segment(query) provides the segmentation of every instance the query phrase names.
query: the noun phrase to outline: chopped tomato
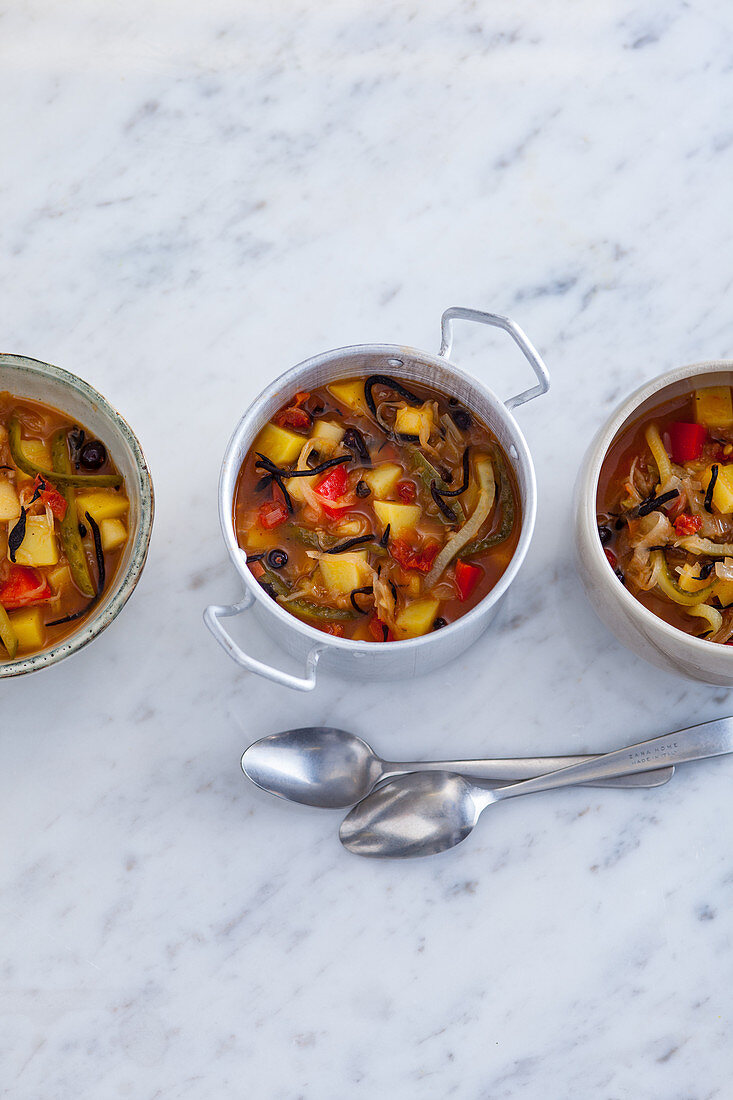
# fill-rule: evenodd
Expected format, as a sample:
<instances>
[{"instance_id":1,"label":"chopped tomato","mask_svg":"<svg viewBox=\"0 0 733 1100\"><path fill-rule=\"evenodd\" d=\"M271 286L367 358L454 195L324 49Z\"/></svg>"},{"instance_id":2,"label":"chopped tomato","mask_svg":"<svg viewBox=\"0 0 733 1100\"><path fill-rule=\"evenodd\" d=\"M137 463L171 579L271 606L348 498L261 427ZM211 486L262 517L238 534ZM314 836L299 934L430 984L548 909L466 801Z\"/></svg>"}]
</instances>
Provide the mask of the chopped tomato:
<instances>
[{"instance_id":1,"label":"chopped tomato","mask_svg":"<svg viewBox=\"0 0 733 1100\"><path fill-rule=\"evenodd\" d=\"M332 468L317 485L314 491L326 500L331 501L336 501L344 494L348 477L344 464Z\"/></svg>"},{"instance_id":2,"label":"chopped tomato","mask_svg":"<svg viewBox=\"0 0 733 1100\"><path fill-rule=\"evenodd\" d=\"M375 615L370 620L368 629L373 639L380 642L394 640L394 636L386 624Z\"/></svg>"},{"instance_id":3,"label":"chopped tomato","mask_svg":"<svg viewBox=\"0 0 733 1100\"><path fill-rule=\"evenodd\" d=\"M456 586L458 590L459 597L463 602L471 595L479 581L483 571L479 565L461 560L457 560L455 568L455 576Z\"/></svg>"},{"instance_id":4,"label":"chopped tomato","mask_svg":"<svg viewBox=\"0 0 733 1100\"><path fill-rule=\"evenodd\" d=\"M671 452L673 461L680 464L689 461L695 461L701 457L704 444L707 438L707 431L703 424L680 422L675 422L669 425L669 433Z\"/></svg>"},{"instance_id":5,"label":"chopped tomato","mask_svg":"<svg viewBox=\"0 0 733 1100\"><path fill-rule=\"evenodd\" d=\"M702 520L699 516L686 514L681 514L674 522L675 531L678 536L683 537L693 535L700 530L702 524Z\"/></svg>"},{"instance_id":6,"label":"chopped tomato","mask_svg":"<svg viewBox=\"0 0 733 1100\"><path fill-rule=\"evenodd\" d=\"M338 637L343 637L345 632L343 625L332 621L324 626L324 631L331 635Z\"/></svg>"},{"instance_id":7,"label":"chopped tomato","mask_svg":"<svg viewBox=\"0 0 733 1100\"><path fill-rule=\"evenodd\" d=\"M251 563L250 568L252 573L255 578L259 580L265 573L265 569L260 560Z\"/></svg>"},{"instance_id":8,"label":"chopped tomato","mask_svg":"<svg viewBox=\"0 0 733 1100\"><path fill-rule=\"evenodd\" d=\"M439 550L439 543L430 543L419 551L415 549L404 539L397 538L390 541L389 546L389 552L399 565L406 569L413 569L423 573L428 573Z\"/></svg>"},{"instance_id":9,"label":"chopped tomato","mask_svg":"<svg viewBox=\"0 0 733 1100\"><path fill-rule=\"evenodd\" d=\"M33 495L40 490L39 494L39 498L43 504L48 506L56 519L63 520L65 516L67 508L67 502L63 495L51 484L39 475L37 475L33 486Z\"/></svg>"},{"instance_id":10,"label":"chopped tomato","mask_svg":"<svg viewBox=\"0 0 733 1100\"><path fill-rule=\"evenodd\" d=\"M312 421L310 414L304 409L295 407L281 410L272 417L273 422L279 426L293 429L306 431L310 429Z\"/></svg>"},{"instance_id":11,"label":"chopped tomato","mask_svg":"<svg viewBox=\"0 0 733 1100\"><path fill-rule=\"evenodd\" d=\"M42 602L51 598L52 590L47 580L32 567L13 564L10 568L10 573L7 579L0 586L0 602L6 610L19 608Z\"/></svg>"},{"instance_id":12,"label":"chopped tomato","mask_svg":"<svg viewBox=\"0 0 733 1100\"><path fill-rule=\"evenodd\" d=\"M262 504L259 509L259 522L265 528L270 530L280 525L286 521L288 517L288 511L284 504L278 501L270 501Z\"/></svg>"},{"instance_id":13,"label":"chopped tomato","mask_svg":"<svg viewBox=\"0 0 733 1100\"><path fill-rule=\"evenodd\" d=\"M617 566L617 559L615 554L608 548L604 548L604 552L607 559L612 569L616 570Z\"/></svg>"},{"instance_id":14,"label":"chopped tomato","mask_svg":"<svg viewBox=\"0 0 733 1100\"><path fill-rule=\"evenodd\" d=\"M401 501L405 503L413 503L416 498L416 486L412 481L404 480L397 483L397 493Z\"/></svg>"}]
</instances>

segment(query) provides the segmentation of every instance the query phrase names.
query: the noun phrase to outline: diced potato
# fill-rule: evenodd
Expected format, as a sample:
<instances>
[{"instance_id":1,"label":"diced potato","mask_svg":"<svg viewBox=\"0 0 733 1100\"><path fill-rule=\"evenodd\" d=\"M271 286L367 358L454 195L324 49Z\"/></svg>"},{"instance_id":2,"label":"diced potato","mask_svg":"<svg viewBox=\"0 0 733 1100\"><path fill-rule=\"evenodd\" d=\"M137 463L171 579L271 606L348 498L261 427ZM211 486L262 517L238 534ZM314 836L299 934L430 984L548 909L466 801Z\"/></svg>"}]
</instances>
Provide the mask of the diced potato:
<instances>
[{"instance_id":1,"label":"diced potato","mask_svg":"<svg viewBox=\"0 0 733 1100\"><path fill-rule=\"evenodd\" d=\"M67 565L60 565L46 574L47 578L54 592L58 593L62 592L71 586L72 582L70 570Z\"/></svg>"},{"instance_id":2,"label":"diced potato","mask_svg":"<svg viewBox=\"0 0 733 1100\"><path fill-rule=\"evenodd\" d=\"M18 641L18 649L23 650L33 650L43 648L45 632L41 607L35 606L9 613L9 618Z\"/></svg>"},{"instance_id":3,"label":"diced potato","mask_svg":"<svg viewBox=\"0 0 733 1100\"><path fill-rule=\"evenodd\" d=\"M718 474L713 492L712 500L713 508L719 513L724 514L733 513L733 464L727 465L720 464L718 468ZM707 489L712 475L711 467L703 473L702 481L704 488Z\"/></svg>"},{"instance_id":4,"label":"diced potato","mask_svg":"<svg viewBox=\"0 0 733 1100\"><path fill-rule=\"evenodd\" d=\"M331 558L322 558L319 565L320 573L324 583L333 596L347 595L354 589L363 586L369 573L367 562L367 551L335 555Z\"/></svg>"},{"instance_id":5,"label":"diced potato","mask_svg":"<svg viewBox=\"0 0 733 1100\"><path fill-rule=\"evenodd\" d=\"M340 522L334 529L334 533L345 538L354 537L359 536L362 530L362 525L360 521L356 520Z\"/></svg>"},{"instance_id":6,"label":"diced potato","mask_svg":"<svg viewBox=\"0 0 733 1100\"><path fill-rule=\"evenodd\" d=\"M274 463L279 466L286 466L296 461L306 441L304 436L269 422L261 431L257 437L253 446L254 451L264 454Z\"/></svg>"},{"instance_id":7,"label":"diced potato","mask_svg":"<svg viewBox=\"0 0 733 1100\"><path fill-rule=\"evenodd\" d=\"M307 499L304 492L304 483L309 480L312 484L313 479L299 478L294 477L285 480L284 484L289 494L293 500L302 503L306 503Z\"/></svg>"},{"instance_id":8,"label":"diced potato","mask_svg":"<svg viewBox=\"0 0 733 1100\"><path fill-rule=\"evenodd\" d=\"M733 426L733 403L731 397L731 390L729 386L718 386L696 390L694 396L695 415L697 422L711 428L728 428Z\"/></svg>"},{"instance_id":9,"label":"diced potato","mask_svg":"<svg viewBox=\"0 0 733 1100\"><path fill-rule=\"evenodd\" d=\"M52 463L50 450L50 446L47 442L42 440L29 439L21 441L21 449L26 459L35 465L49 471L52 467ZM26 481L32 481L33 477L21 471L18 471L19 480Z\"/></svg>"},{"instance_id":10,"label":"diced potato","mask_svg":"<svg viewBox=\"0 0 733 1100\"><path fill-rule=\"evenodd\" d=\"M434 420L430 408L403 407L398 409L395 419L394 428L396 432L402 434L419 436L422 430L426 429L430 432L434 426Z\"/></svg>"},{"instance_id":11,"label":"diced potato","mask_svg":"<svg viewBox=\"0 0 733 1100\"><path fill-rule=\"evenodd\" d=\"M426 598L409 603L396 617L394 635L399 640L404 640L409 638L421 636L429 632L437 615L440 600Z\"/></svg>"},{"instance_id":12,"label":"diced potato","mask_svg":"<svg viewBox=\"0 0 733 1100\"><path fill-rule=\"evenodd\" d=\"M328 421L318 420L314 426L312 433L312 438L324 440L334 444L340 443L345 434L345 429L339 424L332 421Z\"/></svg>"},{"instance_id":13,"label":"diced potato","mask_svg":"<svg viewBox=\"0 0 733 1100\"><path fill-rule=\"evenodd\" d=\"M278 538L277 529L268 530L259 524L255 524L242 533L244 541L246 545L247 553L251 552L256 553L276 547Z\"/></svg>"},{"instance_id":14,"label":"diced potato","mask_svg":"<svg viewBox=\"0 0 733 1100\"><path fill-rule=\"evenodd\" d=\"M8 479L4 478L0 478L0 522L8 522L16 520L20 515L20 504L17 492Z\"/></svg>"},{"instance_id":15,"label":"diced potato","mask_svg":"<svg viewBox=\"0 0 733 1100\"><path fill-rule=\"evenodd\" d=\"M383 531L389 524L391 536L400 537L415 530L422 514L420 506L381 501L374 501L374 510L382 525Z\"/></svg>"},{"instance_id":16,"label":"diced potato","mask_svg":"<svg viewBox=\"0 0 733 1100\"><path fill-rule=\"evenodd\" d=\"M368 410L365 399L364 392L364 379L358 379L351 382L339 382L329 384L327 388L332 395L337 401L351 409L358 412L367 412Z\"/></svg>"},{"instance_id":17,"label":"diced potato","mask_svg":"<svg viewBox=\"0 0 733 1100\"><path fill-rule=\"evenodd\" d=\"M129 501L123 492L119 492L113 489L96 489L78 493L76 497L77 512L79 521L83 523L87 511L99 525L105 519L121 518L126 515L129 509Z\"/></svg>"},{"instance_id":18,"label":"diced potato","mask_svg":"<svg viewBox=\"0 0 733 1100\"><path fill-rule=\"evenodd\" d=\"M16 552L15 559L17 564L38 567L51 566L57 564L59 557L58 546L55 534L53 519L44 514L39 516L29 516L26 521L25 535L21 544Z\"/></svg>"},{"instance_id":19,"label":"diced potato","mask_svg":"<svg viewBox=\"0 0 733 1100\"><path fill-rule=\"evenodd\" d=\"M127 540L127 529L124 523L120 519L115 518L111 519L103 519L100 525L100 534L103 550L108 552L114 550L123 545Z\"/></svg>"},{"instance_id":20,"label":"diced potato","mask_svg":"<svg viewBox=\"0 0 733 1100\"><path fill-rule=\"evenodd\" d=\"M397 483L403 475L403 470L397 463L386 462L380 464L369 470L365 470L362 474L362 478L368 485L376 497L381 499L389 497L394 491Z\"/></svg>"}]
</instances>

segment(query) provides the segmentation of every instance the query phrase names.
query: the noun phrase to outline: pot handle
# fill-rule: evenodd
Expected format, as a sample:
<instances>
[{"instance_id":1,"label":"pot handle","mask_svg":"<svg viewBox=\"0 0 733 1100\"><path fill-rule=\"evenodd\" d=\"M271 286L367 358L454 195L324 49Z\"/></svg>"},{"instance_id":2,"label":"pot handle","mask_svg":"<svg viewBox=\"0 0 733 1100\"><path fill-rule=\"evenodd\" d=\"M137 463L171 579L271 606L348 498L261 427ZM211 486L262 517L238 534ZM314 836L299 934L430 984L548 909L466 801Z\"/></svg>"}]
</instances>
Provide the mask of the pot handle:
<instances>
[{"instance_id":1,"label":"pot handle","mask_svg":"<svg viewBox=\"0 0 733 1100\"><path fill-rule=\"evenodd\" d=\"M508 333L519 347L537 376L538 384L508 399L505 403L507 409L511 410L547 392L550 383L548 370L540 355L518 325L507 317L464 307L450 307L443 314L441 320L441 344L439 355L446 359L450 357L453 343L453 319L462 319L501 328Z\"/></svg>"},{"instance_id":2,"label":"pot handle","mask_svg":"<svg viewBox=\"0 0 733 1100\"><path fill-rule=\"evenodd\" d=\"M247 592L239 603L232 605L209 605L204 612L204 621L207 627L221 646L236 663L253 673L285 687L304 692L313 690L316 685L316 668L323 649L316 645L310 651L306 660L306 676L302 678L275 668L248 655L228 634L219 619L236 615L252 606L255 598L253 594Z\"/></svg>"}]
</instances>

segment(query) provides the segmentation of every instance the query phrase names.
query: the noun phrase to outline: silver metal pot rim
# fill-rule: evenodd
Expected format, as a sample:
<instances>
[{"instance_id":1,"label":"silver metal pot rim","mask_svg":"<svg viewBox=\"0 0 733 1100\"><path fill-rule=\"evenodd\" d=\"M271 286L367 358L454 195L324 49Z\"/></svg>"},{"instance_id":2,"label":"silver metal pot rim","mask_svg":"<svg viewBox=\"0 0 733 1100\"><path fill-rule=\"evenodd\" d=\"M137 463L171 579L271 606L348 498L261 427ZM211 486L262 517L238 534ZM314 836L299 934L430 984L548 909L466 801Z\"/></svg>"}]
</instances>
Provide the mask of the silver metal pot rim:
<instances>
[{"instance_id":1,"label":"silver metal pot rim","mask_svg":"<svg viewBox=\"0 0 733 1100\"><path fill-rule=\"evenodd\" d=\"M129 562L123 574L116 574L113 579L114 593L98 610L92 612L73 633L49 648L11 661L0 662L0 678L17 676L47 667L77 652L91 642L116 618L134 591L147 558L154 516L154 496L152 480L141 446L130 426L117 410L91 385L79 377L55 365L26 356L10 353L0 353L0 366L12 368L16 366L49 379L69 390L75 391L82 399L94 405L97 411L117 429L132 453L138 473L139 509L140 516L134 539Z\"/></svg>"},{"instance_id":2,"label":"silver metal pot rim","mask_svg":"<svg viewBox=\"0 0 733 1100\"><path fill-rule=\"evenodd\" d=\"M536 479L530 452L512 410L519 405L545 392L549 385L549 378L543 362L522 331L508 318L454 306L444 313L442 320L442 342L438 356L402 345L382 344L352 345L327 351L304 360L281 375L256 397L237 425L228 443L222 464L218 490L219 519L228 554L245 587L245 598L238 604L227 607L208 607L204 616L207 626L233 658L248 668L287 686L309 691L315 684L314 675L304 682L249 658L244 662L242 652L224 632L218 619L256 605L280 622L284 628L309 640L319 651L308 670L313 673L320 653L330 650L354 654L370 652L377 643L351 640L326 634L293 616L265 593L246 565L246 553L238 546L233 520L233 496L243 441L258 430L262 408L279 395L285 397L298 389L298 380L305 371L359 356L379 355L388 358L412 358L440 367L471 390L480 392L507 427L518 452L509 459L524 472L526 489L520 537L512 559L497 584L474 608L441 630L418 638L380 643L379 649L397 654L422 652L450 644L449 640L470 626L500 600L514 579L526 555L533 533L536 515ZM452 341L452 322L455 318L472 320L502 328L510 334L531 364L538 379L537 385L504 402L479 380L463 371L449 360Z\"/></svg>"},{"instance_id":3,"label":"silver metal pot rim","mask_svg":"<svg viewBox=\"0 0 733 1100\"><path fill-rule=\"evenodd\" d=\"M585 473L581 501L583 524L596 527L598 481L605 457L617 433L645 402L674 384L692 379L697 376L719 372L733 374L733 360L705 360L668 371L643 384L619 404L599 430L590 447L588 467ZM733 670L733 647L725 647L688 634L656 615L628 591L625 586L617 582L609 568L600 539L590 540L599 578L630 615L638 617L648 630L669 641L679 642L681 637L704 659L705 654L711 654L714 645L717 660L727 661Z\"/></svg>"}]
</instances>

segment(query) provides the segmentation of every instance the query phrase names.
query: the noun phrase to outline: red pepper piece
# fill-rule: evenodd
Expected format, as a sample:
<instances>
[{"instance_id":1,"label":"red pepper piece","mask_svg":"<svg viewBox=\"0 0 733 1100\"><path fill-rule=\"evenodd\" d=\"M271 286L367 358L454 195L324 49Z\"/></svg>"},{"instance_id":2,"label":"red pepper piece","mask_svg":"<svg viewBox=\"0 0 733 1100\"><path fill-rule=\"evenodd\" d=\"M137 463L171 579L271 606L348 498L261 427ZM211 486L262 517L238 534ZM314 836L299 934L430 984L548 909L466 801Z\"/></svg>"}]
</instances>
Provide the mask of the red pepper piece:
<instances>
[{"instance_id":1,"label":"red pepper piece","mask_svg":"<svg viewBox=\"0 0 733 1100\"><path fill-rule=\"evenodd\" d=\"M410 504L414 502L416 498L416 487L413 481L405 480L403 481L399 481L397 485L397 494L402 502Z\"/></svg>"},{"instance_id":2,"label":"red pepper piece","mask_svg":"<svg viewBox=\"0 0 733 1100\"><path fill-rule=\"evenodd\" d=\"M288 517L288 511L284 504L278 501L270 501L262 504L259 509L259 522L263 528L270 530L280 525L286 521Z\"/></svg>"},{"instance_id":3,"label":"red pepper piece","mask_svg":"<svg viewBox=\"0 0 733 1100\"><path fill-rule=\"evenodd\" d=\"M375 615L370 620L368 628L371 635L374 640L379 642L390 641L394 640L394 636L386 624Z\"/></svg>"},{"instance_id":4,"label":"red pepper piece","mask_svg":"<svg viewBox=\"0 0 733 1100\"><path fill-rule=\"evenodd\" d=\"M33 485L33 494L44 485L39 494L39 498L43 504L48 506L55 518L61 521L65 516L67 508L67 502L63 495L52 485L38 474Z\"/></svg>"},{"instance_id":5,"label":"red pepper piece","mask_svg":"<svg viewBox=\"0 0 733 1100\"><path fill-rule=\"evenodd\" d=\"M678 536L683 537L693 535L699 531L702 525L702 520L699 516L687 514L681 514L674 522L675 531Z\"/></svg>"},{"instance_id":6,"label":"red pepper piece","mask_svg":"<svg viewBox=\"0 0 733 1100\"><path fill-rule=\"evenodd\" d=\"M480 566L473 563L457 560L455 568L455 577L456 585L460 599L464 601L471 595L479 581L483 571Z\"/></svg>"},{"instance_id":7,"label":"red pepper piece","mask_svg":"<svg viewBox=\"0 0 733 1100\"><path fill-rule=\"evenodd\" d=\"M321 481L315 487L314 491L320 496L329 501L337 501L345 492L348 475L344 465L335 466L335 467L327 473Z\"/></svg>"},{"instance_id":8,"label":"red pepper piece","mask_svg":"<svg viewBox=\"0 0 733 1100\"><path fill-rule=\"evenodd\" d=\"M389 552L403 569L413 569L423 573L428 573L439 550L439 544L432 542L419 551L415 549L404 539L397 538L391 540L389 544Z\"/></svg>"},{"instance_id":9,"label":"red pepper piece","mask_svg":"<svg viewBox=\"0 0 733 1100\"><path fill-rule=\"evenodd\" d=\"M680 464L690 461L695 461L701 457L703 448L707 438L707 430L702 424L683 422L673 422L668 428L672 458L674 462Z\"/></svg>"},{"instance_id":10,"label":"red pepper piece","mask_svg":"<svg viewBox=\"0 0 733 1100\"><path fill-rule=\"evenodd\" d=\"M0 587L0 602L7 611L46 601L52 597L52 590L46 578L40 574L32 567L19 565L11 565L9 576Z\"/></svg>"}]
</instances>

